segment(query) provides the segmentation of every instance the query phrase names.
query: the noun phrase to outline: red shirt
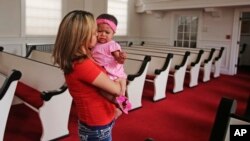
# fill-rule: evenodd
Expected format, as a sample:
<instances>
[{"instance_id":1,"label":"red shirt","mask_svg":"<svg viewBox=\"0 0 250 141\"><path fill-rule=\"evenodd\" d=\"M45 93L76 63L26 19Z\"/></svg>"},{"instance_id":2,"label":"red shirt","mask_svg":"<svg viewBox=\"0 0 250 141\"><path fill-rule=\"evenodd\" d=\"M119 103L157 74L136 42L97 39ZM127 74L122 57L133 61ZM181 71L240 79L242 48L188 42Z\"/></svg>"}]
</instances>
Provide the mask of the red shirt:
<instances>
[{"instance_id":1,"label":"red shirt","mask_svg":"<svg viewBox=\"0 0 250 141\"><path fill-rule=\"evenodd\" d=\"M100 126L105 125L109 123L113 120L115 111L115 106L100 94L100 89L99 89L91 84L99 74L105 70L96 64L90 59L85 59L84 61L80 62L75 62L73 67L73 71L69 74L65 75L67 85L69 89L69 91L76 105L79 120L84 123L91 126Z\"/></svg>"}]
</instances>

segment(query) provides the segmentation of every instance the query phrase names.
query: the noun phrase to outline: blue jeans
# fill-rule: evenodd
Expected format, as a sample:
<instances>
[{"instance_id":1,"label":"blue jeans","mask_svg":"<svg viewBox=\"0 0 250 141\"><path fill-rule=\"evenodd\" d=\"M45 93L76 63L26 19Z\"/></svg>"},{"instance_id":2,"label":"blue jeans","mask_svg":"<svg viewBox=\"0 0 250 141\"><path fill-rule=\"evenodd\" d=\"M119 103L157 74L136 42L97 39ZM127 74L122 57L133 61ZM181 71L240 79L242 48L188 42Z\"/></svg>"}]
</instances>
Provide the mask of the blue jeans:
<instances>
[{"instance_id":1,"label":"blue jeans","mask_svg":"<svg viewBox=\"0 0 250 141\"><path fill-rule=\"evenodd\" d=\"M81 141L112 141L112 129L115 122L113 120L112 122L106 125L102 126L89 126L81 122L78 122L78 129L80 140Z\"/></svg>"}]
</instances>

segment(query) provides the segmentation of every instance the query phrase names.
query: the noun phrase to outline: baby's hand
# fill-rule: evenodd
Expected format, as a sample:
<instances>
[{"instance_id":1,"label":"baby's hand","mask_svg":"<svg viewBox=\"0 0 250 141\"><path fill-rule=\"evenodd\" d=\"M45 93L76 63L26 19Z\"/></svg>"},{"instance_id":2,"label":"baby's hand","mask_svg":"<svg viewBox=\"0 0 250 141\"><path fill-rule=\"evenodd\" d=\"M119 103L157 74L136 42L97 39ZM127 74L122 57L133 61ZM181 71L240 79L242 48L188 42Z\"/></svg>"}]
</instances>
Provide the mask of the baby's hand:
<instances>
[{"instance_id":1,"label":"baby's hand","mask_svg":"<svg viewBox=\"0 0 250 141\"><path fill-rule=\"evenodd\" d=\"M118 63L123 64L124 64L126 57L127 59L127 54L124 52L119 52L119 56Z\"/></svg>"},{"instance_id":2,"label":"baby's hand","mask_svg":"<svg viewBox=\"0 0 250 141\"><path fill-rule=\"evenodd\" d=\"M120 57L124 59L128 58L127 57L127 56L126 52L120 52Z\"/></svg>"}]
</instances>

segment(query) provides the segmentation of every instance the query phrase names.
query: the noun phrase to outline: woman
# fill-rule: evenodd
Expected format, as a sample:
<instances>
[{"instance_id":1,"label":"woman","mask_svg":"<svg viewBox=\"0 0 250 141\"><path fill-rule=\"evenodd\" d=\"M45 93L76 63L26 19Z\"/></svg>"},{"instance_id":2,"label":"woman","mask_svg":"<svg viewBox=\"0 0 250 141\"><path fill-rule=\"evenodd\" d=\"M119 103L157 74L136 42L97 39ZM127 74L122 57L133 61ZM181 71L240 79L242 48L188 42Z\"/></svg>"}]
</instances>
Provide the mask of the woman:
<instances>
[{"instance_id":1,"label":"woman","mask_svg":"<svg viewBox=\"0 0 250 141\"><path fill-rule=\"evenodd\" d=\"M56 39L54 51L53 52L54 62L60 66L63 71L65 75L66 82L70 93L73 98L76 107L79 120L79 136L82 141L111 141L112 139L111 133L114 122L116 109L115 105L101 95L103 91L113 96L117 97L121 93L122 87L121 83L127 80L122 79L118 79L113 81L107 76L106 72L102 67L98 66L92 58L90 49L96 44L96 32L97 28L94 17L91 13L84 11L77 10L69 13L64 17L60 25Z\"/></svg>"}]
</instances>

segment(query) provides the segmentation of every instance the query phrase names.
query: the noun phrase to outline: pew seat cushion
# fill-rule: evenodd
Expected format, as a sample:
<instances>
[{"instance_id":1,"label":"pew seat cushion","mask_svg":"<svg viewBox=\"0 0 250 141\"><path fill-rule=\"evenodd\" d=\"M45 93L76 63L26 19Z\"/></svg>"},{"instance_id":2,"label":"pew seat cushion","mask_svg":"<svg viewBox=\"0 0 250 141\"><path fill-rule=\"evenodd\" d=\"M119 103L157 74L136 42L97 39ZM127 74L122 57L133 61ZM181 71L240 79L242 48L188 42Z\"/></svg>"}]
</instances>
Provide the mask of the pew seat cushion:
<instances>
[{"instance_id":1,"label":"pew seat cushion","mask_svg":"<svg viewBox=\"0 0 250 141\"><path fill-rule=\"evenodd\" d=\"M176 72L174 70L170 70L169 73L170 74L174 74Z\"/></svg>"},{"instance_id":2,"label":"pew seat cushion","mask_svg":"<svg viewBox=\"0 0 250 141\"><path fill-rule=\"evenodd\" d=\"M43 101L41 97L41 92L23 83L19 81L17 85L16 91L15 94L19 98L27 103L28 103L38 109L43 105Z\"/></svg>"},{"instance_id":3,"label":"pew seat cushion","mask_svg":"<svg viewBox=\"0 0 250 141\"><path fill-rule=\"evenodd\" d=\"M155 79L155 75L146 75L146 79L153 80Z\"/></svg>"}]
</instances>

